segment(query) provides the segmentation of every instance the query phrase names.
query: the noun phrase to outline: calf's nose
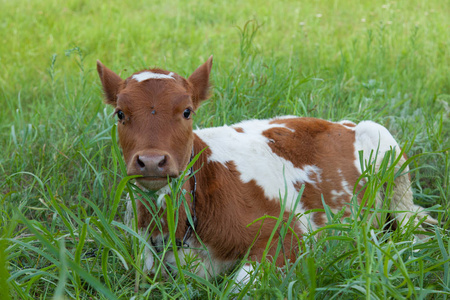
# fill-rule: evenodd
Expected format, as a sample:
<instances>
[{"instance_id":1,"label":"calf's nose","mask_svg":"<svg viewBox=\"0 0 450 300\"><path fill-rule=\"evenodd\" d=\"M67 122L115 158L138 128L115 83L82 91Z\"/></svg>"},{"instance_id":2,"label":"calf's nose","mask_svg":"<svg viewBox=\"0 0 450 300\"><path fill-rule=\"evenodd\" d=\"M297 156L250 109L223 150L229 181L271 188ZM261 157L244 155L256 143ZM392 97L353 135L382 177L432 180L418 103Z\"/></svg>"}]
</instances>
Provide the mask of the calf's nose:
<instances>
[{"instance_id":1,"label":"calf's nose","mask_svg":"<svg viewBox=\"0 0 450 300\"><path fill-rule=\"evenodd\" d=\"M168 164L168 155L136 155L134 159L135 169L139 175L148 176L165 176L166 167Z\"/></svg>"}]
</instances>

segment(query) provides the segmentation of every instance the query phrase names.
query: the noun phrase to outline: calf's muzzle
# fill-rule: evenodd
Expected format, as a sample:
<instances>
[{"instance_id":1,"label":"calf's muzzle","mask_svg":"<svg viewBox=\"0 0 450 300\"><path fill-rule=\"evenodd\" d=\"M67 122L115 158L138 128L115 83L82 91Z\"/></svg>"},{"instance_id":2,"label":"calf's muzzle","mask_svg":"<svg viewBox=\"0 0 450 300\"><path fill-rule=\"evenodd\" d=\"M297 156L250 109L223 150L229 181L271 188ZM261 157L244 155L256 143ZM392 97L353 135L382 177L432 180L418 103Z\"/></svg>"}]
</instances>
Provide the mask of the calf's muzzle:
<instances>
[{"instance_id":1,"label":"calf's muzzle","mask_svg":"<svg viewBox=\"0 0 450 300\"><path fill-rule=\"evenodd\" d=\"M134 154L127 167L127 171L128 175L142 175L142 178L137 179L140 184L149 189L157 189L163 186L167 183L167 177L173 178L178 176L178 172L175 165L174 161L168 153L161 151L156 152L154 151L141 151ZM157 184L153 181L160 181L160 184Z\"/></svg>"}]
</instances>

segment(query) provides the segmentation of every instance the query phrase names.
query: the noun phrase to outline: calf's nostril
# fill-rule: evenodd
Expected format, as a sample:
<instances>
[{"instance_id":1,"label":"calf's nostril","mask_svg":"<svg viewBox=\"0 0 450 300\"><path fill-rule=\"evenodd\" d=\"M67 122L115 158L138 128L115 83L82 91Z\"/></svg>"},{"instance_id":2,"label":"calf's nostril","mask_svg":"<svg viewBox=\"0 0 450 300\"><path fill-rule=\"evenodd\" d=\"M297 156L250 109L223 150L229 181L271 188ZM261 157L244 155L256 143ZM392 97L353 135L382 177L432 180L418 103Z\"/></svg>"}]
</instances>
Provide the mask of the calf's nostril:
<instances>
[{"instance_id":1,"label":"calf's nostril","mask_svg":"<svg viewBox=\"0 0 450 300\"><path fill-rule=\"evenodd\" d=\"M163 159L159 162L158 167L160 167L160 168L164 166L165 165L167 161L167 157L165 156L163 156Z\"/></svg>"},{"instance_id":2,"label":"calf's nostril","mask_svg":"<svg viewBox=\"0 0 450 300\"><path fill-rule=\"evenodd\" d=\"M145 167L145 163L139 158L139 155L137 158L137 162L140 167L143 168Z\"/></svg>"}]
</instances>

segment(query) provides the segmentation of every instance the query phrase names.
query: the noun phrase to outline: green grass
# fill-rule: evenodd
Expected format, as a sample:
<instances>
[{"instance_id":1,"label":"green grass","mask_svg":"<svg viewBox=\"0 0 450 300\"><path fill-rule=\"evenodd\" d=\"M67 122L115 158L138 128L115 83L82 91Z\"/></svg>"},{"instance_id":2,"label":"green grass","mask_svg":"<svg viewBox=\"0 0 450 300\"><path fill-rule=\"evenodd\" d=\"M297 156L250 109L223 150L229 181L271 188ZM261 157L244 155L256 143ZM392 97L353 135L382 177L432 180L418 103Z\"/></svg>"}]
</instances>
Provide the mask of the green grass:
<instances>
[{"instance_id":1,"label":"green grass","mask_svg":"<svg viewBox=\"0 0 450 300\"><path fill-rule=\"evenodd\" d=\"M357 121L370 119L385 125L402 145L408 143L415 203L433 208L431 213L442 224L428 233L432 238L426 243L414 242L412 226L403 231L385 232L368 225L371 215L367 209L347 221L328 213L329 223L319 236L316 231L307 235L308 244L295 264L280 270L268 263L258 265L255 284L244 287L255 298L348 299L405 299L450 299L449 253L450 165L449 159L450 141L450 53L448 1L351 2L347 1L224 1L205 2L195 1L55 1L0 0L0 27L3 33L0 48L0 154L0 299L25 299L68 298L89 299L138 298L226 298L231 295L231 273L207 283L183 270L185 276L162 282L143 273L140 258L143 242L134 231L123 226L125 191L132 189L123 176L120 153L114 150L112 109L103 104L95 64L96 58L125 77L142 68L158 66L187 76L213 53L214 96L200 108L195 121L199 127L217 126L251 118L263 118L285 114ZM374 190L366 196L373 200L375 189L394 176L388 172L381 175L368 173ZM138 295L134 292L136 281L141 283Z\"/></svg>"}]
</instances>

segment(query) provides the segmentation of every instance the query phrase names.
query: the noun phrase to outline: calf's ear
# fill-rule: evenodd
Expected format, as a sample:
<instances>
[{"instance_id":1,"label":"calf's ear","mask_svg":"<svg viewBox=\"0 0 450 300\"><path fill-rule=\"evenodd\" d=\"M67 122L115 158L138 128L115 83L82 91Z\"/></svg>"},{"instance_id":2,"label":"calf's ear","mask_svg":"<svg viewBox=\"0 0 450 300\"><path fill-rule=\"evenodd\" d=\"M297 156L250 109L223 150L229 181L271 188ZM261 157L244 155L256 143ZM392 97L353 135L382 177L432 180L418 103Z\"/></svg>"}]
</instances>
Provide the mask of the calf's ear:
<instances>
[{"instance_id":1,"label":"calf's ear","mask_svg":"<svg viewBox=\"0 0 450 300\"><path fill-rule=\"evenodd\" d=\"M198 108L201 102L209 98L210 96L210 72L211 72L213 56L210 56L208 60L194 71L188 79L193 89L193 96L192 94L194 105L194 109Z\"/></svg>"},{"instance_id":2,"label":"calf's ear","mask_svg":"<svg viewBox=\"0 0 450 300\"><path fill-rule=\"evenodd\" d=\"M116 106L117 96L122 80L118 75L106 67L97 59L97 70L102 83L103 88L105 97L105 102L113 106Z\"/></svg>"}]
</instances>

